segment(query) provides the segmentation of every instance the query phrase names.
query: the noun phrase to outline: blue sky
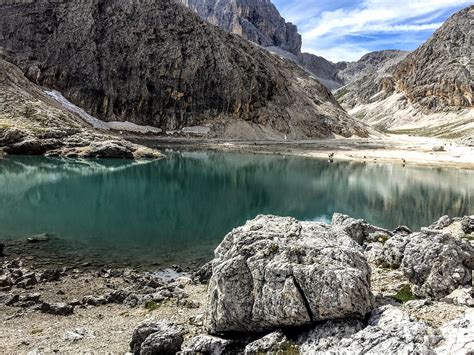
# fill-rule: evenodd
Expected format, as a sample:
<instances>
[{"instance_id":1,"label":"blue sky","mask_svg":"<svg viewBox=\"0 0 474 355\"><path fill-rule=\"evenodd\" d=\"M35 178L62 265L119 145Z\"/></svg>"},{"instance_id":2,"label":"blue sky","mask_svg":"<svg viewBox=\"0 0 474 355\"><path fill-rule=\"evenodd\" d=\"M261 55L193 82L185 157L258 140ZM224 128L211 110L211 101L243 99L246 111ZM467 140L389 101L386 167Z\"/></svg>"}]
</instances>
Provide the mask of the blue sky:
<instances>
[{"instance_id":1,"label":"blue sky","mask_svg":"<svg viewBox=\"0 0 474 355\"><path fill-rule=\"evenodd\" d=\"M345 60L350 61L359 59L363 54L373 51L385 49L396 49L413 50L429 38L434 31L452 14L469 5L474 4L474 0L469 1L463 0L361 0L357 1L341 0L272 0L287 21L296 23L303 38L303 51L320 55L334 62Z\"/></svg>"}]
</instances>

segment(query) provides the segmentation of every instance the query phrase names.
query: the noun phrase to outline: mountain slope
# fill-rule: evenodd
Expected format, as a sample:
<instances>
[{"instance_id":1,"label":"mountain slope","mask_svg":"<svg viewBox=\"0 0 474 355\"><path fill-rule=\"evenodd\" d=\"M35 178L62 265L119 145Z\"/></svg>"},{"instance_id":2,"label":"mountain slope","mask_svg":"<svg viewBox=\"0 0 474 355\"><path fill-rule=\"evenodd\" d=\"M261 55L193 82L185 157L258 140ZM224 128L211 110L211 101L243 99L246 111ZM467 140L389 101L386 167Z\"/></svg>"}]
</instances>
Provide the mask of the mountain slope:
<instances>
[{"instance_id":1,"label":"mountain slope","mask_svg":"<svg viewBox=\"0 0 474 355\"><path fill-rule=\"evenodd\" d=\"M46 154L64 156L75 156L108 158L159 157L159 153L130 143L108 133L97 133L90 128L75 114L67 110L46 94L43 89L32 83L25 77L20 69L12 64L5 61L0 58L0 157L3 151L9 154L34 155L41 155Z\"/></svg>"},{"instance_id":2,"label":"mountain slope","mask_svg":"<svg viewBox=\"0 0 474 355\"><path fill-rule=\"evenodd\" d=\"M385 130L433 136L452 137L461 137L474 133L473 81L474 69L473 49L474 33L472 23L474 23L474 5L453 15L428 41L415 51L405 56L395 57L385 62L374 71L357 79L348 85L338 90L335 95L344 107L354 116Z\"/></svg>"},{"instance_id":3,"label":"mountain slope","mask_svg":"<svg viewBox=\"0 0 474 355\"><path fill-rule=\"evenodd\" d=\"M172 0L149 1L138 3L131 0L116 0L69 2L41 0L36 2L11 1L0 7L0 46L7 59L20 67L29 79L36 83L62 92L66 98L96 117L106 121L126 121L171 130L192 126L207 126L211 131L210 136L234 138L282 138L285 134L290 138L329 137L335 134L346 136L368 134L365 126L348 116L335 100L329 91L291 62L279 58L237 36L229 34L200 20L189 10Z\"/></svg>"},{"instance_id":4,"label":"mountain slope","mask_svg":"<svg viewBox=\"0 0 474 355\"><path fill-rule=\"evenodd\" d=\"M264 47L278 47L288 52L298 55L301 49L301 39L296 26L285 21L270 0L230 0L226 1L214 0L181 0L182 3L194 11L203 19L230 32L240 35L248 40L258 44Z\"/></svg>"},{"instance_id":5,"label":"mountain slope","mask_svg":"<svg viewBox=\"0 0 474 355\"><path fill-rule=\"evenodd\" d=\"M215 0L179 0L186 6L193 10L203 19L229 32L237 34L250 41L258 44L279 56L292 60L331 90L341 87L345 83L337 75L339 70L337 65L319 56L301 52L301 37L296 26L290 23L286 23L270 0L231 0L227 1Z\"/></svg>"}]
</instances>

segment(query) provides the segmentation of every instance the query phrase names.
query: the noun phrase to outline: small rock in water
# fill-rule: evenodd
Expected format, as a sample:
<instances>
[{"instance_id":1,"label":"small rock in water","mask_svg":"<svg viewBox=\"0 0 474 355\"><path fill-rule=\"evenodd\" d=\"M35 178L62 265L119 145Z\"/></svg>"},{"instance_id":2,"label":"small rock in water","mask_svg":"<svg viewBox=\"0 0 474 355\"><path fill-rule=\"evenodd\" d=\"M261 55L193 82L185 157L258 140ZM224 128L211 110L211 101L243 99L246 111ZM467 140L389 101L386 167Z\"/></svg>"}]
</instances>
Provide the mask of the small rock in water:
<instances>
[{"instance_id":1,"label":"small rock in water","mask_svg":"<svg viewBox=\"0 0 474 355\"><path fill-rule=\"evenodd\" d=\"M27 238L27 242L32 243L44 242L49 241L50 238L48 234L46 233L42 233L44 234L35 235Z\"/></svg>"}]
</instances>

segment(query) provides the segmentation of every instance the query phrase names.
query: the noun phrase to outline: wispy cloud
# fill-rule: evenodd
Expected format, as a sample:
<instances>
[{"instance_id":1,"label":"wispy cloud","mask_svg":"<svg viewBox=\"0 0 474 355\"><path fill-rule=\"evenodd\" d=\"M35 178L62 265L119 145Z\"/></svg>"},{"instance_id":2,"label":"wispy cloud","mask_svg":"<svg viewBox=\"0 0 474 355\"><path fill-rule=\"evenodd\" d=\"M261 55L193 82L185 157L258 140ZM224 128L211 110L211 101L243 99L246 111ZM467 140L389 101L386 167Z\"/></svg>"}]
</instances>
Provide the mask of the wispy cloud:
<instances>
[{"instance_id":1,"label":"wispy cloud","mask_svg":"<svg viewBox=\"0 0 474 355\"><path fill-rule=\"evenodd\" d=\"M453 13L461 8L472 4L472 0L364 0L360 1L338 0L319 1L307 0L274 0L287 20L297 24L303 37L303 44L304 50L325 56L334 61L343 60L353 60L370 51L389 48L412 49L424 41Z\"/></svg>"}]
</instances>

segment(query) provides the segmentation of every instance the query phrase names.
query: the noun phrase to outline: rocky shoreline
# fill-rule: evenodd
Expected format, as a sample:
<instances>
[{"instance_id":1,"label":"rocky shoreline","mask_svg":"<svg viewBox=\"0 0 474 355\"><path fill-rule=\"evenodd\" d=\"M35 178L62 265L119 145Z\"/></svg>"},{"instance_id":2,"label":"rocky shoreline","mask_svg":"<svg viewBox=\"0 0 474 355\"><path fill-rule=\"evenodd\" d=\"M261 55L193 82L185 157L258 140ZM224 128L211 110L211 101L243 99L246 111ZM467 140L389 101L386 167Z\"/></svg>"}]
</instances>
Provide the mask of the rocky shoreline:
<instances>
[{"instance_id":1,"label":"rocky shoreline","mask_svg":"<svg viewBox=\"0 0 474 355\"><path fill-rule=\"evenodd\" d=\"M298 221L292 218L261 216L230 232L216 250L214 260L195 272L181 270L178 266L159 272L146 272L129 269L80 269L76 268L46 269L37 267L25 257L0 257L0 302L2 329L0 333L0 349L7 353L96 352L132 352L138 354L255 353L378 353L467 354L474 351L474 294L472 284L474 265L474 217L452 218L445 217L416 233L401 225L392 232L340 214L335 214L331 224Z\"/></svg>"}]
</instances>

